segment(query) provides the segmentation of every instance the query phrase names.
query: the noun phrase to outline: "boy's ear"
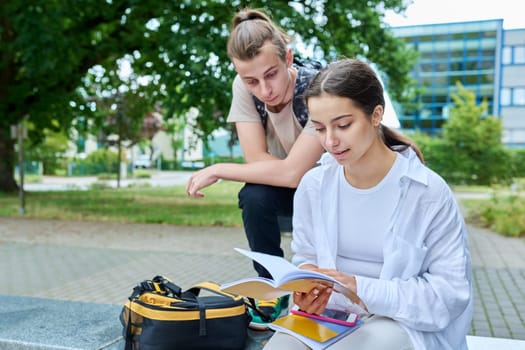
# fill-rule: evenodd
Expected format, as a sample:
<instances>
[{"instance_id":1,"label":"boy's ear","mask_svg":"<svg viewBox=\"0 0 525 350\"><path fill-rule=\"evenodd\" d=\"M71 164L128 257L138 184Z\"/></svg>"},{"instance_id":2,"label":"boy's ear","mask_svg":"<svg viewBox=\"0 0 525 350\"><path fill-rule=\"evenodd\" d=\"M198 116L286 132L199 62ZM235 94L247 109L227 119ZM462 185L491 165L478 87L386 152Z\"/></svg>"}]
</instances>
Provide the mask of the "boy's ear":
<instances>
[{"instance_id":1,"label":"boy's ear","mask_svg":"<svg viewBox=\"0 0 525 350\"><path fill-rule=\"evenodd\" d=\"M286 54L286 58L287 66L290 67L292 65L293 61L293 53L291 48L288 48Z\"/></svg>"}]
</instances>

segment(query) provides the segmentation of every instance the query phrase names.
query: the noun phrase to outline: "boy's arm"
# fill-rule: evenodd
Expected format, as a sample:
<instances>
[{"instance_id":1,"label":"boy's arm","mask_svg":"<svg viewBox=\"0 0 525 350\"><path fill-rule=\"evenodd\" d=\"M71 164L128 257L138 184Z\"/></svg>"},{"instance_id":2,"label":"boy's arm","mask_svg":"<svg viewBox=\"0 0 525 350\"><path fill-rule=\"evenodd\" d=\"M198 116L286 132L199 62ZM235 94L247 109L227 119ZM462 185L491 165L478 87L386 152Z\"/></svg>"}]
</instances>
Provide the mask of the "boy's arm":
<instances>
[{"instance_id":1,"label":"boy's arm","mask_svg":"<svg viewBox=\"0 0 525 350\"><path fill-rule=\"evenodd\" d=\"M262 123L256 122L236 122L235 125L240 144L246 163L249 163L257 161L272 160L277 160L278 158L268 153L268 144L267 146L265 131Z\"/></svg>"},{"instance_id":2,"label":"boy's arm","mask_svg":"<svg viewBox=\"0 0 525 350\"><path fill-rule=\"evenodd\" d=\"M227 163L219 163L196 172L189 179L186 189L189 196L202 197L201 189L211 185L220 179L234 181L263 184L275 186L295 188L306 171L313 167L319 159L323 151L322 147L315 134L302 132L292 147L286 159L279 159L272 156L267 152L264 132L260 133L251 129L259 124L246 122L238 124L239 135L247 163L243 164Z\"/></svg>"}]
</instances>

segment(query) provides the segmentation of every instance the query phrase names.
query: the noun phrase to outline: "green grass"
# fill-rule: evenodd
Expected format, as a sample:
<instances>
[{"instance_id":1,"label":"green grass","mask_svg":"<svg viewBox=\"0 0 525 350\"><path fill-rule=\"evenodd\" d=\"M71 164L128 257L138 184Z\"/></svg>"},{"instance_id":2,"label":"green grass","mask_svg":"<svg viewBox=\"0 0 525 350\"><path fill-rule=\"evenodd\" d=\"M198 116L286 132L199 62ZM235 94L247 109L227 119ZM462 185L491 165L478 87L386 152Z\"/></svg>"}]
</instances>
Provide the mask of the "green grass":
<instances>
[{"instance_id":1,"label":"green grass","mask_svg":"<svg viewBox=\"0 0 525 350\"><path fill-rule=\"evenodd\" d=\"M241 213L237 201L237 194L243 183L223 181L203 190L205 197L200 199L187 197L184 185L171 187L136 187L116 189L110 189L103 186L95 186L87 191L74 190L59 192L26 192L26 218L32 218L107 221L130 223L153 223L198 226L225 226L242 227ZM462 199L461 203L465 211L465 219L470 224L487 228L504 235L525 237L525 182L521 182L512 192L509 188L471 187L454 187L455 191L492 193L487 199ZM0 194L0 217L20 217L18 194Z\"/></svg>"},{"instance_id":2,"label":"green grass","mask_svg":"<svg viewBox=\"0 0 525 350\"><path fill-rule=\"evenodd\" d=\"M525 237L525 197L521 195L502 193L496 193L488 199L466 199L462 200L462 204L466 211L465 220L470 224L480 227L484 227L506 236L521 237Z\"/></svg>"},{"instance_id":3,"label":"green grass","mask_svg":"<svg viewBox=\"0 0 525 350\"><path fill-rule=\"evenodd\" d=\"M93 189L86 191L27 192L24 217L31 218L60 219L105 221L136 223L159 223L181 225L204 226L230 226L241 227L241 213L237 201L237 194L241 187L241 183L224 181L203 190L205 197L200 199L188 197L185 192L185 186L114 189ZM9 195L2 194L0 198L0 216L9 217L19 217L19 199L17 194Z\"/></svg>"},{"instance_id":4,"label":"green grass","mask_svg":"<svg viewBox=\"0 0 525 350\"><path fill-rule=\"evenodd\" d=\"M506 185L480 186L452 186L453 190L457 192L468 193L478 192L479 193L485 193L487 198L478 198L462 199L461 204L463 209L466 222L475 226L488 228L493 231L506 236L521 237L525 237L525 178L515 178L510 186Z\"/></svg>"}]
</instances>

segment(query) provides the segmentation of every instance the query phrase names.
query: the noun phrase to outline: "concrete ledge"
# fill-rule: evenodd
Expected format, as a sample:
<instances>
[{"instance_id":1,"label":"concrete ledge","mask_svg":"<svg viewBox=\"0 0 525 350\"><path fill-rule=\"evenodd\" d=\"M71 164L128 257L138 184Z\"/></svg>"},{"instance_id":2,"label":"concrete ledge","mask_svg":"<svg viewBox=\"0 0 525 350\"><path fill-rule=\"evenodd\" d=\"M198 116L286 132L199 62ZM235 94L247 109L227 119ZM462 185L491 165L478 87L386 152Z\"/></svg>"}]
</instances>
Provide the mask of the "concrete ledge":
<instances>
[{"instance_id":1,"label":"concrete ledge","mask_svg":"<svg viewBox=\"0 0 525 350\"><path fill-rule=\"evenodd\" d=\"M55 300L40 298L0 295L0 349L5 350L120 350L124 348L124 342L122 338L122 327L119 320L121 305L114 305ZM525 350L525 340L484 337L468 335L467 340L469 350L492 350L496 349L515 350ZM268 332L253 332L249 337L246 349L254 350L261 349L272 333Z\"/></svg>"},{"instance_id":2,"label":"concrete ledge","mask_svg":"<svg viewBox=\"0 0 525 350\"><path fill-rule=\"evenodd\" d=\"M0 295L0 349L5 350L60 350L119 350L124 348L122 337L122 327L119 320L121 306L113 305L66 301L38 298Z\"/></svg>"},{"instance_id":3,"label":"concrete ledge","mask_svg":"<svg viewBox=\"0 0 525 350\"><path fill-rule=\"evenodd\" d=\"M525 350L525 341L523 340L501 338L497 338L474 336L470 336L470 334L467 338L467 342L469 350Z\"/></svg>"}]
</instances>

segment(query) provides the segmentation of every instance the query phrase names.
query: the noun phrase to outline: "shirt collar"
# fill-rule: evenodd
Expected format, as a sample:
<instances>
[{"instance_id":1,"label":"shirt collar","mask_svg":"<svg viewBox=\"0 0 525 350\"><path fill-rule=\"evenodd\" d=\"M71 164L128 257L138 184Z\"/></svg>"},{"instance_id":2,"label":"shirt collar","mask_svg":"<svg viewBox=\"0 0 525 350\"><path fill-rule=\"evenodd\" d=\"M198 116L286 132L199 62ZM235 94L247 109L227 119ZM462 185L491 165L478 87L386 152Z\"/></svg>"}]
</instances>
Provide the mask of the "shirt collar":
<instances>
[{"instance_id":1,"label":"shirt collar","mask_svg":"<svg viewBox=\"0 0 525 350\"><path fill-rule=\"evenodd\" d=\"M406 149L402 150L396 150L399 154L403 162L403 173L402 178L407 178L414 181L418 182L426 186L428 183L428 173L425 165L421 163L421 162L416 153L411 147L407 147Z\"/></svg>"}]
</instances>

